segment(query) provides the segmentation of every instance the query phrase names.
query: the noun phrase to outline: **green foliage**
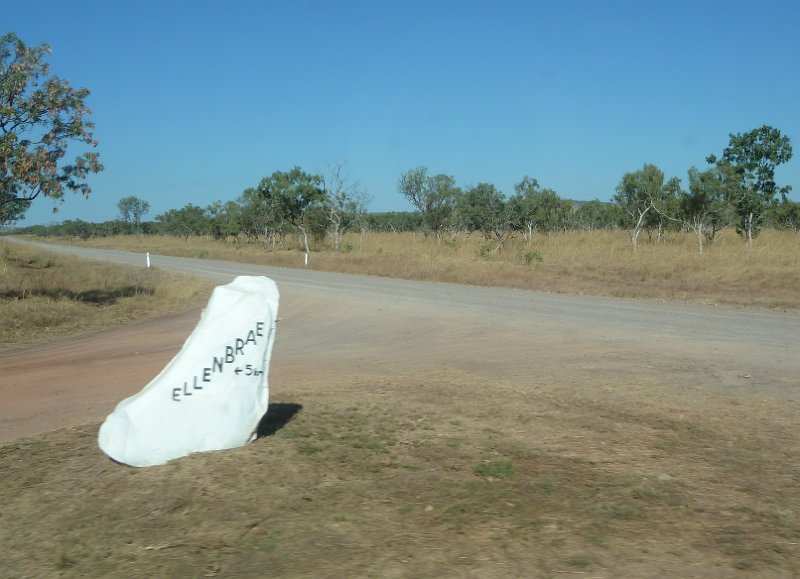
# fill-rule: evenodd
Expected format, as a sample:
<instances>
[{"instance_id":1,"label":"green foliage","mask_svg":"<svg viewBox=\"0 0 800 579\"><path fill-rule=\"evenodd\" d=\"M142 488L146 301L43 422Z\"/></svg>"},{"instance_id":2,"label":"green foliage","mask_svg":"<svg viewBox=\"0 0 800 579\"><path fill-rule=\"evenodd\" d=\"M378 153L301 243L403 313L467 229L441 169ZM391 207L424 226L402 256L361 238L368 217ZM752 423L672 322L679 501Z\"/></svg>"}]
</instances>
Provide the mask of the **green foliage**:
<instances>
[{"instance_id":1,"label":"green foliage","mask_svg":"<svg viewBox=\"0 0 800 579\"><path fill-rule=\"evenodd\" d=\"M779 229L796 231L800 233L800 202L794 202L787 199L774 207L771 214L775 227Z\"/></svg>"},{"instance_id":2,"label":"green foliage","mask_svg":"<svg viewBox=\"0 0 800 579\"><path fill-rule=\"evenodd\" d=\"M93 125L88 118L92 111L84 104L89 93L87 89L73 89L68 82L50 74L49 66L43 61L51 48L45 44L35 47L29 47L13 33L0 36L0 225L17 220L23 215L33 200L40 196L61 200L66 190L89 196L90 188L86 181L88 175L103 170L96 152L88 151L78 155L69 163L62 162L70 145L76 142L94 148L98 143L92 136Z\"/></svg>"},{"instance_id":3,"label":"green foliage","mask_svg":"<svg viewBox=\"0 0 800 579\"><path fill-rule=\"evenodd\" d=\"M441 174L428 177L426 167L420 167L404 172L401 176L398 183L398 189L412 204L420 213L426 225L439 238L443 230L453 216L456 205L456 201L460 191L455 185L454 177Z\"/></svg>"},{"instance_id":4,"label":"green foliage","mask_svg":"<svg viewBox=\"0 0 800 579\"><path fill-rule=\"evenodd\" d=\"M209 221L209 227L211 232L215 239L228 239L232 238L237 239L242 229L241 223L242 215L242 207L235 201L229 201L223 204L220 200L207 207L206 211Z\"/></svg>"},{"instance_id":5,"label":"green foliage","mask_svg":"<svg viewBox=\"0 0 800 579\"><path fill-rule=\"evenodd\" d=\"M310 221L311 209L321 207L326 198L323 186L324 182L321 176L304 172L298 167L294 167L289 172L276 171L268 177L263 179L255 190L248 190L244 193L249 194L259 205L259 210L262 217L266 222L279 227L285 222L294 226L303 234L305 252L309 251L307 236L316 225ZM319 216L317 213L314 218L318 221Z\"/></svg>"},{"instance_id":6,"label":"green foliage","mask_svg":"<svg viewBox=\"0 0 800 579\"><path fill-rule=\"evenodd\" d=\"M286 234L286 226L293 226L302 232L305 250L308 251L308 233L317 233L321 214L317 211L312 220L310 210L315 207L318 211L322 208L326 198L323 179L320 175L306 173L297 166L287 172L277 170L268 177L263 178L256 187L246 189L237 200L240 209L236 218L241 232L250 238L256 240L262 235L267 239L274 240L276 236ZM233 208L229 208L228 215L233 215Z\"/></svg>"},{"instance_id":7,"label":"green foliage","mask_svg":"<svg viewBox=\"0 0 800 579\"><path fill-rule=\"evenodd\" d=\"M664 174L657 166L650 164L645 164L641 170L626 173L617 187L613 200L623 211L625 216L623 224L627 227L633 227L640 219L642 215L648 213L653 203L661 199L664 195Z\"/></svg>"},{"instance_id":8,"label":"green foliage","mask_svg":"<svg viewBox=\"0 0 800 579\"><path fill-rule=\"evenodd\" d=\"M641 170L626 173L618 185L613 200L620 207L622 218L622 225L631 229L630 237L634 249L636 249L638 237L643 230L651 231L655 229L662 230L666 227L667 215L676 211L677 205L677 198L680 192L680 180L674 177L666 181L664 173L657 167L651 164L645 164Z\"/></svg>"},{"instance_id":9,"label":"green foliage","mask_svg":"<svg viewBox=\"0 0 800 579\"><path fill-rule=\"evenodd\" d=\"M514 186L515 194L508 202L508 207L510 223L515 230L524 232L529 242L534 231L549 232L565 228L572 209L571 202L561 199L554 190L547 188L542 189L536 179L526 176Z\"/></svg>"},{"instance_id":10,"label":"green foliage","mask_svg":"<svg viewBox=\"0 0 800 579\"><path fill-rule=\"evenodd\" d=\"M145 214L149 212L150 206L149 202L145 201L134 196L129 196L119 200L117 205L122 221L129 225L135 231L140 232L141 219Z\"/></svg>"},{"instance_id":11,"label":"green foliage","mask_svg":"<svg viewBox=\"0 0 800 579\"><path fill-rule=\"evenodd\" d=\"M514 471L514 466L511 461L503 460L498 461L487 461L476 464L473 470L477 476L486 477L504 478L513 475Z\"/></svg>"},{"instance_id":12,"label":"green foliage","mask_svg":"<svg viewBox=\"0 0 800 579\"><path fill-rule=\"evenodd\" d=\"M689 191L681 191L679 198L679 214L682 219L705 235L709 241L713 240L716 232L726 224L726 211L738 194L739 183L731 167L723 165L714 167L706 171L701 172L693 166L689 171Z\"/></svg>"},{"instance_id":13,"label":"green foliage","mask_svg":"<svg viewBox=\"0 0 800 579\"><path fill-rule=\"evenodd\" d=\"M479 247L478 252L478 256L485 259L490 257L495 254L496 247L488 243L484 243Z\"/></svg>"},{"instance_id":14,"label":"green foliage","mask_svg":"<svg viewBox=\"0 0 800 579\"><path fill-rule=\"evenodd\" d=\"M156 219L161 225L163 232L182 237L197 236L208 233L211 229L211 220L208 211L198 206L189 204L181 209L172 209L156 217Z\"/></svg>"},{"instance_id":15,"label":"green foliage","mask_svg":"<svg viewBox=\"0 0 800 579\"><path fill-rule=\"evenodd\" d=\"M494 185L486 183L480 183L458 196L457 203L457 209L460 223L468 232L480 231L486 240L493 239L499 243L503 242L511 232L511 223L509 209L503 193L497 190Z\"/></svg>"},{"instance_id":16,"label":"green foliage","mask_svg":"<svg viewBox=\"0 0 800 579\"><path fill-rule=\"evenodd\" d=\"M592 200L587 202L578 202L574 203L574 208L570 218L571 228L590 231L598 229L614 229L621 225L622 217L619 206L613 203Z\"/></svg>"},{"instance_id":17,"label":"green foliage","mask_svg":"<svg viewBox=\"0 0 800 579\"><path fill-rule=\"evenodd\" d=\"M384 212L370 213L365 216L365 223L368 229L372 231L383 232L404 232L417 231L423 228L424 224L421 213L408 211L404 212L393 211L395 212Z\"/></svg>"},{"instance_id":18,"label":"green foliage","mask_svg":"<svg viewBox=\"0 0 800 579\"><path fill-rule=\"evenodd\" d=\"M538 251L534 250L533 251L529 251L524 254L523 257L526 264L531 264L534 262L543 262L543 257Z\"/></svg>"},{"instance_id":19,"label":"green foliage","mask_svg":"<svg viewBox=\"0 0 800 579\"><path fill-rule=\"evenodd\" d=\"M737 231L751 243L763 224L766 213L776 202L776 196L780 194L784 200L791 190L790 186L779 187L773 178L776 166L787 162L792 158L793 150L788 136L782 135L779 130L768 125L763 126L745 133L729 135L729 146L724 149L722 157L718 159L713 155L708 156L707 161L718 166L731 168L739 178L740 185L738 197L735 201L735 210L738 218Z\"/></svg>"}]
</instances>

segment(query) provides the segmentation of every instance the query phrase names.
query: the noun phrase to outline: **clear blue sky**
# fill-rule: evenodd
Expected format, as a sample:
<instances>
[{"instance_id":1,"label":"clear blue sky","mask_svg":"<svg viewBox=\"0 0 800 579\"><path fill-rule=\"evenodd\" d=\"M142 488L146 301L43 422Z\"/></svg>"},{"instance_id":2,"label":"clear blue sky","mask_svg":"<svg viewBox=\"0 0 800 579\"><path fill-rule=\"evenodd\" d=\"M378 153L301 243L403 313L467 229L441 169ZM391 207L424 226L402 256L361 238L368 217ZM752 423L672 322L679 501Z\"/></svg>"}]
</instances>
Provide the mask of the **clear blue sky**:
<instances>
[{"instance_id":1,"label":"clear blue sky","mask_svg":"<svg viewBox=\"0 0 800 579\"><path fill-rule=\"evenodd\" d=\"M73 219L100 221L117 218L117 200L131 194L151 202L150 220L168 209L232 199L267 175L297 165L309 172L324 172L329 164L344 162L372 197L371 211L410 209L395 187L401 172L425 164L431 173L452 174L462 187L488 181L509 195L522 176L531 175L566 198L609 200L622 175L650 162L683 181L690 166L705 167L705 156L723 151L729 136L770 123L792 139L796 157L777 171L778 183L793 186L793 199L800 199L800 48L797 38L800 1L465 1L88 1L3 2L2 32L14 31L28 44L50 43L52 71L77 86L91 89L90 99L104 172L89 179L93 190L89 200L70 194L54 216L50 200L38 199L22 225Z\"/></svg>"}]
</instances>

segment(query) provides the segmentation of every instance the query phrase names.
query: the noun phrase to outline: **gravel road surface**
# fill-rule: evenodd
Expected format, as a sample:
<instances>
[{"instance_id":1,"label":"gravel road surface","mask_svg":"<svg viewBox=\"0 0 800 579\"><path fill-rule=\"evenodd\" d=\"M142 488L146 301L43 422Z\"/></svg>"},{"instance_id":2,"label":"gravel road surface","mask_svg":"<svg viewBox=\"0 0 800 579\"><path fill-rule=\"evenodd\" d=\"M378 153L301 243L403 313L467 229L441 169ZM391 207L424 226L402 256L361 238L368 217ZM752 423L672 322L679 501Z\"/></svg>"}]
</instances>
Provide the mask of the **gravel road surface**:
<instances>
[{"instance_id":1,"label":"gravel road surface","mask_svg":"<svg viewBox=\"0 0 800 579\"><path fill-rule=\"evenodd\" d=\"M796 402L800 397L800 316L786 313L728 309L637 300L546 294L519 290L421 282L165 256L150 254L151 266L177 273L205 276L225 284L238 275L265 275L275 280L281 292L281 316L270 375L272 392L291 382L363 376L470 373L487 379L518 379L521 388L540 382L595 388L623 384L652 388L653 397L664 398L692 391L709 398L767 398ZM136 392L158 373L180 347L198 319L199 310L98 333L0 353L0 441L103 418L120 399ZM45 244L45 248L89 258L145 266L144 254Z\"/></svg>"}]
</instances>

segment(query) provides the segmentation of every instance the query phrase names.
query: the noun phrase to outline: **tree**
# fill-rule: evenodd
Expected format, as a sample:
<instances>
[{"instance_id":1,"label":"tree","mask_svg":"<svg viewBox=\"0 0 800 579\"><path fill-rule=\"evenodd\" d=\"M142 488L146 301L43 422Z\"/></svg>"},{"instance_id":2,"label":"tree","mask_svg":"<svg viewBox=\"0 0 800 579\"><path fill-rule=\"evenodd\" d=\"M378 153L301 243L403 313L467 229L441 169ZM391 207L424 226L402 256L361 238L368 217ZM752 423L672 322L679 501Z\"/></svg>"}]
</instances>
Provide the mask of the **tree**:
<instances>
[{"instance_id":1,"label":"tree","mask_svg":"<svg viewBox=\"0 0 800 579\"><path fill-rule=\"evenodd\" d=\"M578 202L575 209L571 215L571 222L575 228L590 231L597 229L614 229L619 226L620 218L620 209L617 204L596 200L585 202Z\"/></svg>"},{"instance_id":2,"label":"tree","mask_svg":"<svg viewBox=\"0 0 800 579\"><path fill-rule=\"evenodd\" d=\"M138 232L140 229L142 217L149 212L150 206L149 202L138 198L134 196L129 196L119 200L117 204L121 220L127 224L130 228L134 229Z\"/></svg>"},{"instance_id":3,"label":"tree","mask_svg":"<svg viewBox=\"0 0 800 579\"><path fill-rule=\"evenodd\" d=\"M365 226L374 231L393 232L391 233L418 231L423 228L422 216L419 212L413 211L405 211L403 212L386 212L370 213L365 216Z\"/></svg>"},{"instance_id":4,"label":"tree","mask_svg":"<svg viewBox=\"0 0 800 579\"><path fill-rule=\"evenodd\" d=\"M242 229L241 223L242 207L235 201L228 201L224 204L220 201L218 201L207 207L206 212L210 220L209 226L213 235L217 239L239 241L238 236Z\"/></svg>"},{"instance_id":5,"label":"tree","mask_svg":"<svg viewBox=\"0 0 800 579\"><path fill-rule=\"evenodd\" d=\"M775 204L778 193L784 200L791 190L790 186L778 187L774 179L775 168L791 159L793 152L788 136L782 135L779 130L768 125L764 125L744 134L729 134L729 146L725 148L720 160L713 154L706 158L708 163L732 167L740 179L740 191L735 202L736 213L738 218L737 231L746 238L748 247L752 246L753 239L758 234L766 213Z\"/></svg>"},{"instance_id":6,"label":"tree","mask_svg":"<svg viewBox=\"0 0 800 579\"><path fill-rule=\"evenodd\" d=\"M283 210L277 206L277 200L268 194L266 177L254 188L248 188L235 200L240 208L238 220L240 230L247 238L257 241L263 232L264 238L265 251L269 250L270 244L274 248L278 235L282 234L285 222L285 215Z\"/></svg>"},{"instance_id":7,"label":"tree","mask_svg":"<svg viewBox=\"0 0 800 579\"><path fill-rule=\"evenodd\" d=\"M189 204L181 209L172 209L156 217L156 221L160 222L164 231L167 233L188 239L192 235L198 236L207 233L210 229L210 220L208 211L198 206Z\"/></svg>"},{"instance_id":8,"label":"tree","mask_svg":"<svg viewBox=\"0 0 800 579\"><path fill-rule=\"evenodd\" d=\"M646 163L640 171L626 173L616 189L614 201L624 212L624 225L630 228L630 237L634 251L636 250L639 234L650 224L656 224L658 220L652 220L648 223L648 216L657 213L655 209L655 203L664 199L665 193L674 188L674 181L670 181L670 187L665 187L664 173L654 165Z\"/></svg>"},{"instance_id":9,"label":"tree","mask_svg":"<svg viewBox=\"0 0 800 579\"><path fill-rule=\"evenodd\" d=\"M456 204L456 199L460 191L455 185L454 177L441 174L428 177L426 167L420 167L402 173L398 183L398 189L412 204L420 213L427 227L440 239L441 233L452 217Z\"/></svg>"},{"instance_id":10,"label":"tree","mask_svg":"<svg viewBox=\"0 0 800 579\"><path fill-rule=\"evenodd\" d=\"M21 200L17 201L9 201L4 204L0 203L0 226L5 224L10 225L22 218L30 205L30 201Z\"/></svg>"},{"instance_id":11,"label":"tree","mask_svg":"<svg viewBox=\"0 0 800 579\"><path fill-rule=\"evenodd\" d=\"M494 239L497 244L495 251L499 250L513 232L510 221L510 217L506 200L502 192L498 191L493 184L479 183L458 197L458 212L463 225L469 232L480 231L487 241Z\"/></svg>"},{"instance_id":12,"label":"tree","mask_svg":"<svg viewBox=\"0 0 800 579\"><path fill-rule=\"evenodd\" d=\"M359 181L351 181L346 171L346 163L339 163L329 169L329 174L324 179L324 186L326 197L324 212L327 220L330 224L333 232L335 250L339 252L341 235L347 231L355 224L363 220L369 201L369 196L362 190Z\"/></svg>"},{"instance_id":13,"label":"tree","mask_svg":"<svg viewBox=\"0 0 800 579\"><path fill-rule=\"evenodd\" d=\"M319 208L325 201L324 179L320 176L309 174L303 171L297 166L288 172L276 171L270 177L262 179L257 189L274 220L281 219L296 227L302 234L305 252L309 254L308 234L312 225L309 212L312 208Z\"/></svg>"},{"instance_id":14,"label":"tree","mask_svg":"<svg viewBox=\"0 0 800 579\"><path fill-rule=\"evenodd\" d=\"M33 200L40 196L62 201L65 191L77 192L88 198L91 189L85 180L92 173L97 173L103 169L97 153L89 150L78 155L70 162L63 161L71 143L82 143L92 148L98 145L92 134L94 126L89 119L91 112L84 102L90 91L86 89L73 89L67 81L51 74L43 58L52 51L48 45L29 47L13 33L0 36L0 223L20 218Z\"/></svg>"},{"instance_id":15,"label":"tree","mask_svg":"<svg viewBox=\"0 0 800 579\"><path fill-rule=\"evenodd\" d=\"M788 199L785 199L774 207L772 212L776 228L790 231L800 232L800 202L794 202Z\"/></svg>"},{"instance_id":16,"label":"tree","mask_svg":"<svg viewBox=\"0 0 800 579\"><path fill-rule=\"evenodd\" d=\"M564 227L571 208L570 202L562 199L553 189L541 188L537 180L526 175L521 181L514 185L515 193L509 201L509 210L511 222L514 228L521 231L529 245L536 230L551 231Z\"/></svg>"},{"instance_id":17,"label":"tree","mask_svg":"<svg viewBox=\"0 0 800 579\"><path fill-rule=\"evenodd\" d=\"M680 222L693 231L698 241L699 252L703 254L703 243L704 239L711 243L715 238L716 234L724 225L724 214L737 186L737 181L731 168L723 165L701 172L693 166L688 172L689 184L689 191L681 191L679 195L679 208L678 213Z\"/></svg>"}]
</instances>

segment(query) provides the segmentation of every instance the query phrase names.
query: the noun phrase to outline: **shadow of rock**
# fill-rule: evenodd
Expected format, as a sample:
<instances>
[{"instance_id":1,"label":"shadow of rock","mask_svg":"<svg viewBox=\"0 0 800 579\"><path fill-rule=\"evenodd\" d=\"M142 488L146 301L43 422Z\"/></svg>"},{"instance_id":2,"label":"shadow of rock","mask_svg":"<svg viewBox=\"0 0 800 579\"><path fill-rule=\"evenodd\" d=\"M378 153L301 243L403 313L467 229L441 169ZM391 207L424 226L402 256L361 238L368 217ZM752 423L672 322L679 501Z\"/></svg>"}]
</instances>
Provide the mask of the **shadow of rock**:
<instances>
[{"instance_id":1,"label":"shadow of rock","mask_svg":"<svg viewBox=\"0 0 800 579\"><path fill-rule=\"evenodd\" d=\"M303 409L302 405L295 403L270 403L267 412L262 418L259 423L256 430L257 438L260 438L273 435L291 421L298 412Z\"/></svg>"}]
</instances>

